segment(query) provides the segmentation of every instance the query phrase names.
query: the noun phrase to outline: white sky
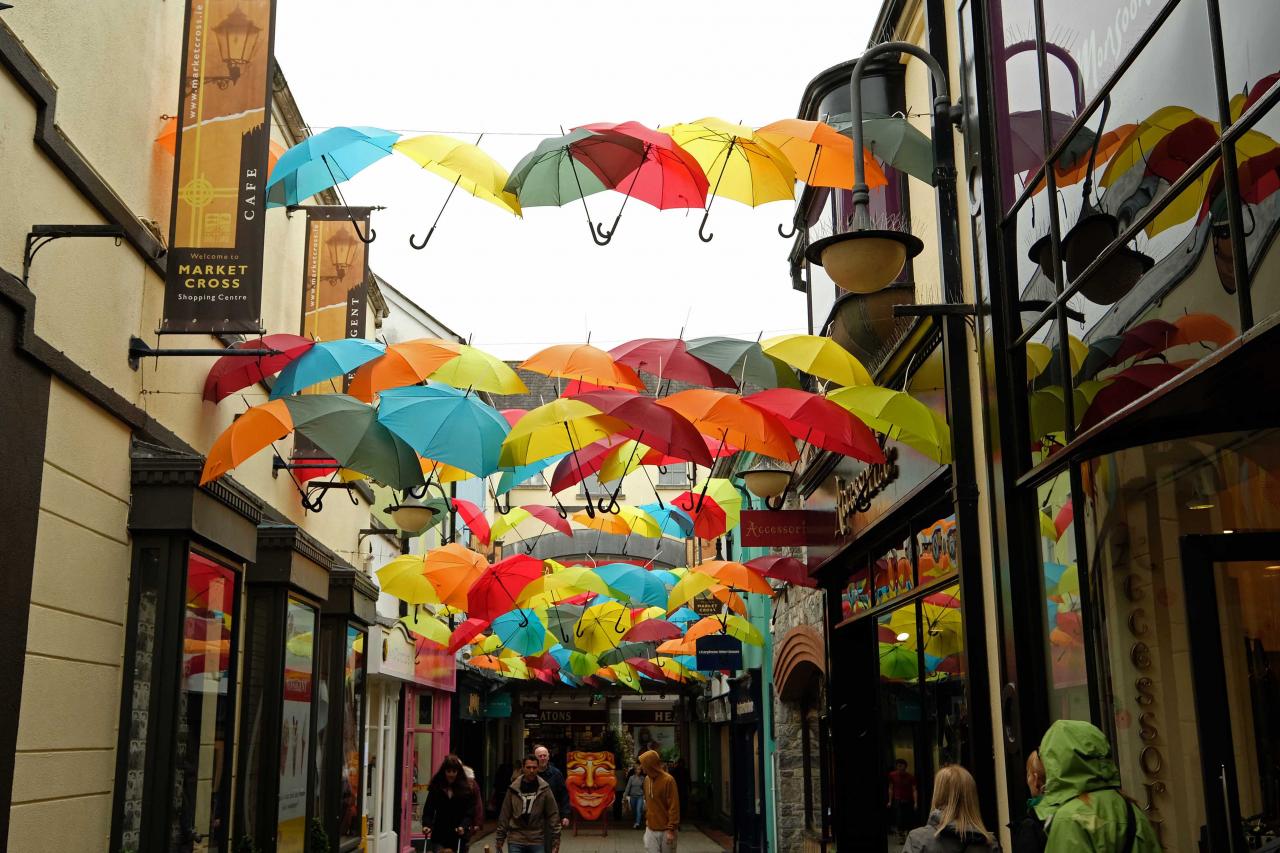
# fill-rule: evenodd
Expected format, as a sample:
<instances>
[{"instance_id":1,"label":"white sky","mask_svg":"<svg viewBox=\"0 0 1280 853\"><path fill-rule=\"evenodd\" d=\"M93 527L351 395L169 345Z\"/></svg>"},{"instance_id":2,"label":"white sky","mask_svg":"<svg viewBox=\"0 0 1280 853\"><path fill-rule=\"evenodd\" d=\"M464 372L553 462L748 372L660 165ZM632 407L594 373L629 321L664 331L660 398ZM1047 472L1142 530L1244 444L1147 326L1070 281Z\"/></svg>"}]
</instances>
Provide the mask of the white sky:
<instances>
[{"instance_id":1,"label":"white sky","mask_svg":"<svg viewBox=\"0 0 1280 853\"><path fill-rule=\"evenodd\" d=\"M653 127L713 115L754 126L795 115L806 83L824 69L857 56L866 43L880 0L816 0L800 7L749 0L645 4L574 0L482 0L444 5L420 0L279 0L275 53L308 122L316 132L334 125L372 125L405 133L450 132L471 142L484 130L483 149L510 168L543 137L588 122L636 120ZM790 244L775 232L794 212L786 201L753 209L722 198L715 199L708 228L716 237L706 245L696 237L702 211L658 211L642 203L629 202L613 243L600 248L591 241L581 205L529 209L523 221L462 192L455 193L428 248L414 252L406 242L411 231L424 236L449 189L449 183L397 155L375 164L342 187L348 203L387 206L373 215L378 238L371 246L372 268L472 343L504 357L523 357L549 344L584 340L607 348L633 338L720 334L752 338L805 329L805 295L791 289L785 260ZM587 197L594 220L610 225L623 195L610 192Z\"/></svg>"}]
</instances>

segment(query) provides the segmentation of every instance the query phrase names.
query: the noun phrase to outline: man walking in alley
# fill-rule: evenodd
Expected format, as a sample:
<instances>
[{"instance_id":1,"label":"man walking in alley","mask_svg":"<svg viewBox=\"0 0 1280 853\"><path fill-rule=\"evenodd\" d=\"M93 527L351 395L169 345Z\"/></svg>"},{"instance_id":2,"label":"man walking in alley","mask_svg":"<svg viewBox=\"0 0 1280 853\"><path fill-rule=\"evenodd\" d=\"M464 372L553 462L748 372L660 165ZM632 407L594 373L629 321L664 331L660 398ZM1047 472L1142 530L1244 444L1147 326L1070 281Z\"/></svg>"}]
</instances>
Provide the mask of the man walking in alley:
<instances>
[{"instance_id":1,"label":"man walking in alley","mask_svg":"<svg viewBox=\"0 0 1280 853\"><path fill-rule=\"evenodd\" d=\"M507 790L501 804L496 831L496 850L501 853L506 842L510 837L510 853L556 853L559 848L561 827L558 808L549 783L539 775L539 760L533 755L526 755L523 761L521 772Z\"/></svg>"},{"instance_id":2,"label":"man walking in alley","mask_svg":"<svg viewBox=\"0 0 1280 853\"><path fill-rule=\"evenodd\" d=\"M680 803L675 779L664 770L660 755L651 749L640 756L639 761L645 775L644 789L645 813L645 827L644 842L646 853L675 853L680 820Z\"/></svg>"},{"instance_id":3,"label":"man walking in alley","mask_svg":"<svg viewBox=\"0 0 1280 853\"><path fill-rule=\"evenodd\" d=\"M555 765L550 762L550 751L545 745L537 745L533 752L539 764L539 776L545 780L550 786L557 805L561 827L567 827L569 823L570 809L570 803L564 775Z\"/></svg>"}]
</instances>

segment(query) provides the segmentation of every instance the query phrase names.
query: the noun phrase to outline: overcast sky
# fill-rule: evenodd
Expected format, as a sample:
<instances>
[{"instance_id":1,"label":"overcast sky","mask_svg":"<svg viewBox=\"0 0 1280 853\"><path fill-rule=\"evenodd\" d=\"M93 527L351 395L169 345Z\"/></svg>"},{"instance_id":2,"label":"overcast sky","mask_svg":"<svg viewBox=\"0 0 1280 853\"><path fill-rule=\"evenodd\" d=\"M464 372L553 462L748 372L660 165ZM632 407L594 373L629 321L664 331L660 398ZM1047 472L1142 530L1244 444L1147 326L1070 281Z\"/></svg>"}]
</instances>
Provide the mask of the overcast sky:
<instances>
[{"instance_id":1,"label":"overcast sky","mask_svg":"<svg viewBox=\"0 0 1280 853\"><path fill-rule=\"evenodd\" d=\"M867 41L880 0L820 0L798 7L769 3L690 0L676 4L487 0L445 5L414 0L279 0L276 55L307 120L316 132L334 125L372 125L412 135L443 131L472 142L484 131L481 147L509 169L542 138L587 122L636 120L652 127L714 116L755 126L795 115L805 84L820 71L856 56ZM786 262L789 245L775 230L793 214L787 201L752 209L721 197L712 204L709 245L696 237L702 211L659 211L640 203L628 204L613 244L601 248L591 242L582 205L529 209L522 220L461 192L455 194L428 248L416 252L407 245L409 233L426 234L450 184L397 155L375 164L342 187L348 203L388 207L373 216L379 238L371 245L372 268L472 343L505 357L522 357L550 344L585 340L606 348L632 338L721 334L751 338L805 329L805 295L790 288ZM623 195L605 192L587 198L594 220L610 225Z\"/></svg>"}]
</instances>

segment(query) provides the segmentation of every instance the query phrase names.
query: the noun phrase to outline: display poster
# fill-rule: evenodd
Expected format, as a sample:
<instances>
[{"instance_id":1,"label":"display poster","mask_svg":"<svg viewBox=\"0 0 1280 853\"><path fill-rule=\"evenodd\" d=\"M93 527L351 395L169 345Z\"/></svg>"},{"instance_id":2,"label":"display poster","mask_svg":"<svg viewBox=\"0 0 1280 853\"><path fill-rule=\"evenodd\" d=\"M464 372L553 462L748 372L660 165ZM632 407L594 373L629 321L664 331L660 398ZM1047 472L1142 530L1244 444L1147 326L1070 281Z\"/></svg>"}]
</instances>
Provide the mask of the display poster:
<instances>
[{"instance_id":1,"label":"display poster","mask_svg":"<svg viewBox=\"0 0 1280 853\"><path fill-rule=\"evenodd\" d=\"M635 745L635 753L637 757L647 750L654 749L666 760L675 754L677 745L676 730L675 726L649 725L639 725L630 727Z\"/></svg>"},{"instance_id":2,"label":"display poster","mask_svg":"<svg viewBox=\"0 0 1280 853\"><path fill-rule=\"evenodd\" d=\"M273 60L274 0L186 0L184 43L162 329L171 333L260 333L263 248L265 229L265 186L268 175L270 133L269 112Z\"/></svg>"},{"instance_id":3,"label":"display poster","mask_svg":"<svg viewBox=\"0 0 1280 853\"><path fill-rule=\"evenodd\" d=\"M614 753L604 751L570 751L567 755L565 779L571 807L578 817L586 821L597 821L603 817L616 798L616 765Z\"/></svg>"},{"instance_id":4,"label":"display poster","mask_svg":"<svg viewBox=\"0 0 1280 853\"><path fill-rule=\"evenodd\" d=\"M280 777L277 822L277 853L305 853L307 828L306 822L309 757L316 616L314 609L290 599L287 612L285 664L280 751Z\"/></svg>"}]
</instances>

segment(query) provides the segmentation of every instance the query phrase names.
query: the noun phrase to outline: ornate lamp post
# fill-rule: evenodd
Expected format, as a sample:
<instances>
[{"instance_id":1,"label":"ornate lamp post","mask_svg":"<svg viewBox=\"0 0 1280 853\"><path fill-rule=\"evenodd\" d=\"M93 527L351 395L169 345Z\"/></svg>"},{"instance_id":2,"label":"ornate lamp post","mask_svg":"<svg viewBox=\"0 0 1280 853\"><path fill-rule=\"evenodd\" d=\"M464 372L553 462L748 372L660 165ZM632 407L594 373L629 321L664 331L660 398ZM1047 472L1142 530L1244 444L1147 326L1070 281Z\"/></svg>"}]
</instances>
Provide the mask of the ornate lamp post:
<instances>
[{"instance_id":1,"label":"ornate lamp post","mask_svg":"<svg viewBox=\"0 0 1280 853\"><path fill-rule=\"evenodd\" d=\"M212 83L225 90L237 82L241 76L243 68L252 62L257 51L263 30L258 26L237 6L226 18L212 28L220 57L227 68L227 75L223 76L205 78L206 83Z\"/></svg>"}]
</instances>

